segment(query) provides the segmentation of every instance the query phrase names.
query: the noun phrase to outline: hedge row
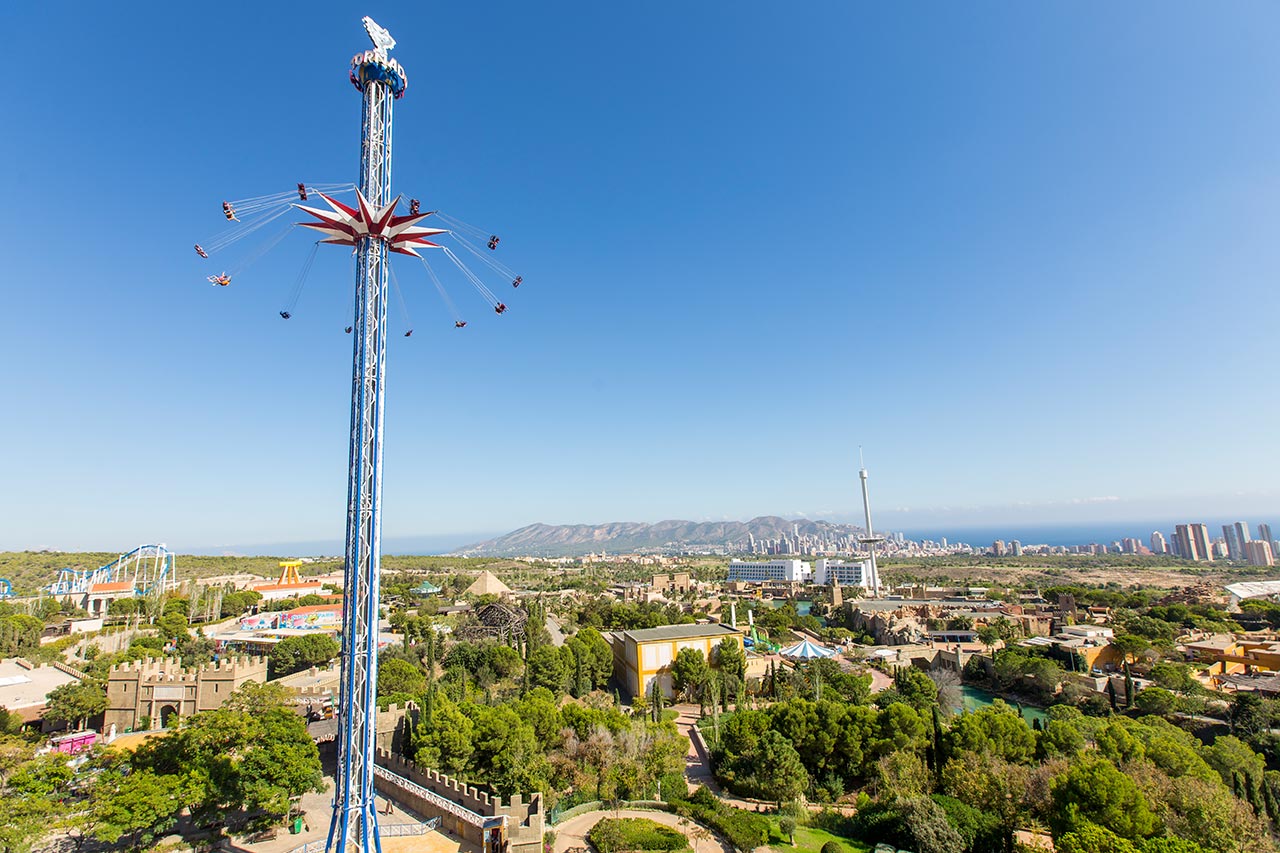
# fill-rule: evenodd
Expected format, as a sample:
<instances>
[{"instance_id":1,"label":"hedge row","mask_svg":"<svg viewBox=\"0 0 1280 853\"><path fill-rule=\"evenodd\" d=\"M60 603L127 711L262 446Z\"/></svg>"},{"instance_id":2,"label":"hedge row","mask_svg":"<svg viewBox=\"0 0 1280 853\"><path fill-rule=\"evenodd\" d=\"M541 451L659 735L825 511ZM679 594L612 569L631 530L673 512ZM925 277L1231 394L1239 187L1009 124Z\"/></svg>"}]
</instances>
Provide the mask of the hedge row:
<instances>
[{"instance_id":1,"label":"hedge row","mask_svg":"<svg viewBox=\"0 0 1280 853\"><path fill-rule=\"evenodd\" d=\"M708 825L739 851L746 853L765 844L769 836L769 822L761 815L724 804L719 800L705 786L697 789L688 799L671 801L678 815Z\"/></svg>"}]
</instances>

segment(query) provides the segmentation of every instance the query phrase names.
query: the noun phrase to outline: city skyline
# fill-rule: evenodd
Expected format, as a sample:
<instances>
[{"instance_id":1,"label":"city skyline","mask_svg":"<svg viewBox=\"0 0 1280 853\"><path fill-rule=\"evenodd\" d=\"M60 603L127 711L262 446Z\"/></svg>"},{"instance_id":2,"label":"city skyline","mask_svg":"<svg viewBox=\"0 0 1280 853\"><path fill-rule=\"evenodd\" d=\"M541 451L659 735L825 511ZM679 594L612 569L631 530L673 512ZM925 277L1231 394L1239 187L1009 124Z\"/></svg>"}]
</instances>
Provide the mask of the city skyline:
<instances>
[{"instance_id":1,"label":"city skyline","mask_svg":"<svg viewBox=\"0 0 1280 853\"><path fill-rule=\"evenodd\" d=\"M1197 346L1186 345L1187 318L1218 316L1223 299L1275 317L1280 250L1267 224L1280 219L1280 103L1268 95L1280 65L1270 40L1280 9L1256 3L1229 17L1195 7L937 9L934 14L825 2L784 17L768 4L686 9L682 28L640 9L425 8L317 2L305 14L265 5L246 28L241 8L147 4L149 64L161 69L144 101L121 81L118 45L136 41L136 18L106 6L18 5L4 10L12 52L31 31L59 33L44 88L8 87L0 103L43 127L39 146L22 133L0 139L21 204L3 209L10 269L16 321L0 342L0 356L14 366L0 437L12 453L0 548L122 548L157 539L182 548L340 538L347 438L346 262L322 258L290 323L277 316L309 247L299 234L224 289L190 244L224 225L217 200L292 189L298 181L354 180L346 146L357 107L342 86L315 86L364 10L403 38L411 91L430 95L397 123L396 191L502 233L501 257L521 259L520 303L497 318L456 283L451 292L472 323L458 332L425 277L400 274L408 316L393 311L386 437L386 539L511 530L531 522L790 515L858 519L856 445L866 445L878 527L912 530L1153 518L1273 518L1280 496L1269 472L1278 400L1257 390L1252 366L1276 363L1279 344L1265 323L1202 328ZM1135 392L1177 380L1251 402L1251 418L1227 418L1211 405L1176 413ZM262 84L261 69L192 55L185 36L195 31L224 56L249 56L285 34L302 47L270 75L275 98L245 98ZM66 251L58 231L29 226L88 209L109 211ZM153 103L183 105L158 123Z\"/></svg>"}]
</instances>

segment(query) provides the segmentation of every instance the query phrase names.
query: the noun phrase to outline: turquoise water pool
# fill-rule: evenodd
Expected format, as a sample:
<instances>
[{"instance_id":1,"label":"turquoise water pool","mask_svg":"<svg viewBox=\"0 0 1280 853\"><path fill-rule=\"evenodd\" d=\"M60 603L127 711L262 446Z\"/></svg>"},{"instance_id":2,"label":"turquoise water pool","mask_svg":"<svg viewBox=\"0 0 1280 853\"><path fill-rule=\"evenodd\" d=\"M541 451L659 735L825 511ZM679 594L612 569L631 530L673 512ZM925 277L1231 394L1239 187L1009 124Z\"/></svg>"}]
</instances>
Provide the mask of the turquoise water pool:
<instances>
[{"instance_id":1,"label":"turquoise water pool","mask_svg":"<svg viewBox=\"0 0 1280 853\"><path fill-rule=\"evenodd\" d=\"M988 706L998 697L988 691L969 685L961 685L962 704L965 711L976 711ZM1047 715L1044 709L1031 706L1023 705L1021 709L1023 718L1031 725L1035 719L1039 719L1042 725L1047 721ZM1005 700L1007 704L1014 704Z\"/></svg>"}]
</instances>

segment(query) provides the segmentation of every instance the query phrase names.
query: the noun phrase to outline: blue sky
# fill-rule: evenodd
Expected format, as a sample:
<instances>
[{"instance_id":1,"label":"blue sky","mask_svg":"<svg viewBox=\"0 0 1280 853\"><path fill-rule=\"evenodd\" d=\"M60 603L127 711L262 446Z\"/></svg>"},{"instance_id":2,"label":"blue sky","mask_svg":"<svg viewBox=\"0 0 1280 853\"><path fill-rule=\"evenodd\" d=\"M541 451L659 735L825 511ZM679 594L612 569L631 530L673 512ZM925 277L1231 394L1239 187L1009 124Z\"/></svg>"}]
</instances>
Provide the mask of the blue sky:
<instances>
[{"instance_id":1,"label":"blue sky","mask_svg":"<svg viewBox=\"0 0 1280 853\"><path fill-rule=\"evenodd\" d=\"M200 261L190 244L220 231L219 201L356 177L360 98L345 78L349 56L368 45L358 19L367 12L394 33L411 85L395 109L395 189L502 235L500 257L526 279L498 318L455 277L450 289L471 325L459 333L418 267L399 267L415 336L393 339L389 353L384 528L388 538L498 532L536 521L566 523L793 514L856 519L856 445L866 446L879 517L909 527L1280 515L1275 436L1280 197L1279 9L1272 4L979 4L918 6L842 2L699 4L130 4L48 3L0 8L12 75L0 98L9 131L0 135L8 202L0 210L0 243L10 320L1 341L7 486L0 498L0 547L118 548L158 539L178 548L339 539L344 508L350 357L349 262L340 248L321 253L294 320L276 316L310 244L298 233L223 290L203 281L223 260Z\"/></svg>"}]
</instances>

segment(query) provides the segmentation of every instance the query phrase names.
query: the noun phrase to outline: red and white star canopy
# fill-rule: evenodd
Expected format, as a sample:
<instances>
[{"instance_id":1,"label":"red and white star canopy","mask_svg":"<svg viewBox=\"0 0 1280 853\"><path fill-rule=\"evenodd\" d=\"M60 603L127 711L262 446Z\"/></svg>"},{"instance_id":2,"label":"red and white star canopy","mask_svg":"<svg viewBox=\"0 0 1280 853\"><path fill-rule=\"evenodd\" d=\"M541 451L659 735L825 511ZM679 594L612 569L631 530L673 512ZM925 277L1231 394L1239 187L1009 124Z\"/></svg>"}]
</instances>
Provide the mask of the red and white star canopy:
<instances>
[{"instance_id":1,"label":"red and white star canopy","mask_svg":"<svg viewBox=\"0 0 1280 853\"><path fill-rule=\"evenodd\" d=\"M420 248L440 248L439 244L431 242L425 238L444 233L448 230L416 226L433 212L397 217L394 212L400 196L383 208L372 207L357 189L358 210L351 208L322 193L317 193L332 208L328 211L301 205L293 205L300 210L313 216L320 221L297 223L320 232L326 236L320 242L355 246L359 240L368 237L385 241L392 252L421 257L416 250Z\"/></svg>"}]
</instances>

